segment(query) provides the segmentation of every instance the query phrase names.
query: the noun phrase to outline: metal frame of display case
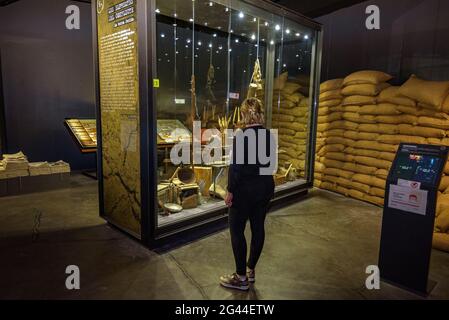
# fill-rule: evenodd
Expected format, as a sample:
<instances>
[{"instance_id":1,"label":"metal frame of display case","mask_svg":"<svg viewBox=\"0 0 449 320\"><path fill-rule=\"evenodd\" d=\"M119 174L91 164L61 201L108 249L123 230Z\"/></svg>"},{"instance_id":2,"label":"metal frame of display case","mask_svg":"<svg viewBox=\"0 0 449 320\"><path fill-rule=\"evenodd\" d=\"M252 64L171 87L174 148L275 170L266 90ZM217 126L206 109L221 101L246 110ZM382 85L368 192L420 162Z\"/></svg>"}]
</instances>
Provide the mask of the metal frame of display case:
<instances>
[{"instance_id":1,"label":"metal frame of display case","mask_svg":"<svg viewBox=\"0 0 449 320\"><path fill-rule=\"evenodd\" d=\"M157 149L155 145L157 140L156 123L157 119L156 108L156 99L152 84L156 68L156 35L154 31L156 26L155 12L156 8L156 0L136 0L138 43L139 100L140 106L140 144L141 188L141 235L136 234L108 220L104 213L103 177L102 154L102 133L100 111L99 75L98 65L99 59L97 45L97 25L96 0L92 2L94 63L95 69L98 151L97 164L98 162L99 201L100 215L114 226L136 238L147 247L159 247L167 243L171 243L177 238L191 238L191 234L200 228L202 234L214 232L214 226L223 225L227 218L227 208L222 209L207 213L160 228L157 226L158 218L156 198L157 194L157 178L156 174L157 160ZM242 2L260 9L277 14L314 30L314 41L312 51L312 68L315 72L311 75L310 84L311 111L309 116L308 156L306 160L306 166L307 182L292 188L277 192L272 202L275 204L284 203L289 199L306 195L309 189L313 187L313 183L318 107L322 42L322 28L320 24L296 12L266 0L239 0Z\"/></svg>"}]
</instances>

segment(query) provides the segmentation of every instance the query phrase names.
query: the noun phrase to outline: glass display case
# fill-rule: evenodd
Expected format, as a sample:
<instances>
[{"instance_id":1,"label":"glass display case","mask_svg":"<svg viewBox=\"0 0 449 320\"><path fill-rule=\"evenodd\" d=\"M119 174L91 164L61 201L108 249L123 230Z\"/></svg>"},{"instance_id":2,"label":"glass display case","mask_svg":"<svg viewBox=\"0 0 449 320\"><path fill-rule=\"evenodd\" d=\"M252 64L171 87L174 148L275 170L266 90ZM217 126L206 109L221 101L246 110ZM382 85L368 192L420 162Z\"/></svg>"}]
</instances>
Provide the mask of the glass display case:
<instances>
[{"instance_id":1,"label":"glass display case","mask_svg":"<svg viewBox=\"0 0 449 320\"><path fill-rule=\"evenodd\" d=\"M113 186L108 174L100 181L100 206L104 217L149 244L170 235L218 220L226 218L227 211L223 200L226 193L230 144L225 133L227 129L241 128L240 106L247 97L256 97L263 102L266 128L278 130L278 153L279 167L275 176L277 199L303 194L312 187L316 123L316 107L319 82L321 47L321 25L307 18L267 1L241 0L188 1L184 0L155 0L129 1L98 0L94 12L98 28L94 32L97 45L99 126L99 148L103 154L99 162L101 171L122 170L118 175L128 178L116 183L126 184L126 189L132 190L134 200L126 200L129 206L139 206L127 214L135 216L135 223L123 226L124 205L119 204L114 207L107 203L119 187ZM126 67L135 70L136 83L129 85L128 91L137 91L133 108L111 108L111 72L103 69L114 68L107 59L116 51L107 52L110 38L124 38L134 44L128 51L133 58L127 59ZM136 169L130 173L128 166L119 167L110 165L111 157L104 153L113 153L108 137L112 137L111 124L115 115L121 119L120 128L116 128L116 136L122 149L117 154L118 160L130 161L123 155L138 155ZM130 133L135 129L134 150L129 150L129 143L124 145L123 130ZM111 208L115 210L117 206L123 209L114 215L107 212ZM133 179L139 179L138 185L131 186ZM124 130L124 119L131 121ZM126 197L118 192L115 197Z\"/></svg>"}]
</instances>

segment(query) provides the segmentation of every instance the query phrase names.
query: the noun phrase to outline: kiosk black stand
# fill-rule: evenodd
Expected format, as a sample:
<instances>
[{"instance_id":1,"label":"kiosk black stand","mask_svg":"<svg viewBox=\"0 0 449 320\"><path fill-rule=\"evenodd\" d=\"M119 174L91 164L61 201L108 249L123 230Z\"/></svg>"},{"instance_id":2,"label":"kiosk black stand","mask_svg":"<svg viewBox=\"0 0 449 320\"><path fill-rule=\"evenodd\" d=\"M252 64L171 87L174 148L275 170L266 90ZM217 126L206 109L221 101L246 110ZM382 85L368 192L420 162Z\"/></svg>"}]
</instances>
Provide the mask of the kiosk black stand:
<instances>
[{"instance_id":1,"label":"kiosk black stand","mask_svg":"<svg viewBox=\"0 0 449 320\"><path fill-rule=\"evenodd\" d=\"M442 173L448 157L448 148L443 146L400 144L398 151L387 180L383 218L379 260L380 275L383 280L422 295L428 295L433 288L429 288L428 279L437 196Z\"/></svg>"}]
</instances>

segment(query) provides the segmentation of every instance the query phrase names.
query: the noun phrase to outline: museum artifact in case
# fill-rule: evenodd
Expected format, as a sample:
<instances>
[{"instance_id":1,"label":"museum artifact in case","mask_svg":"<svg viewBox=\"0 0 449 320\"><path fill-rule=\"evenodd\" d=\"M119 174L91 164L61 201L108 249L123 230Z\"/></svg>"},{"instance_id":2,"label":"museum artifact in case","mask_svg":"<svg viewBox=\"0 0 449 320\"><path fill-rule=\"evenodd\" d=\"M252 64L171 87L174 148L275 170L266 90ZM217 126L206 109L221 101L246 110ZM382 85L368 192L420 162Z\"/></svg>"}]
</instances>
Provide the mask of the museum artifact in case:
<instances>
[{"instance_id":1,"label":"museum artifact in case","mask_svg":"<svg viewBox=\"0 0 449 320\"><path fill-rule=\"evenodd\" d=\"M246 97L256 97L263 103L266 127L278 130L278 169L274 176L276 184L276 200L305 194L312 187L322 34L320 24L268 1L242 0L189 1L183 0L97 0L93 6L93 15L97 23L94 28L97 68L97 88L100 203L101 215L108 221L138 238L146 245L152 246L172 235L185 232L192 228L225 219L227 212L223 199L226 193L230 148L229 129L241 128L240 106Z\"/></svg>"},{"instance_id":2,"label":"museum artifact in case","mask_svg":"<svg viewBox=\"0 0 449 320\"><path fill-rule=\"evenodd\" d=\"M65 120L65 124L71 135L77 143L78 146L83 153L96 152L97 144L96 119L80 119L70 118Z\"/></svg>"}]
</instances>

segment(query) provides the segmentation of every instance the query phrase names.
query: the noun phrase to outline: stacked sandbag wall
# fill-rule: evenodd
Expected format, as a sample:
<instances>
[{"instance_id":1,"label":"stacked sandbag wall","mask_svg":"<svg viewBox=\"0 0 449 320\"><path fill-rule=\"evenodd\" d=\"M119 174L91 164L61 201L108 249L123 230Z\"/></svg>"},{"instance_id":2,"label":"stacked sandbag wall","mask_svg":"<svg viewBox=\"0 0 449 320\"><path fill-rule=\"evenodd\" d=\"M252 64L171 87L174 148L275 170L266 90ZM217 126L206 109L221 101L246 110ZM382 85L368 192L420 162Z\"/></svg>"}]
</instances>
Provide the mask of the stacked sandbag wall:
<instances>
[{"instance_id":1,"label":"stacked sandbag wall","mask_svg":"<svg viewBox=\"0 0 449 320\"><path fill-rule=\"evenodd\" d=\"M387 83L392 77L384 73L375 71L362 71L350 75L344 79L331 80L322 84L320 98L318 136L316 186L378 205L383 207L386 181L387 176L399 144L403 142L408 143L449 145L449 82L426 81L413 76L403 85L399 87L391 86ZM447 165L440 187L434 242L435 247L449 251L449 165ZM329 108L329 96L336 98L340 94L342 103ZM329 94L329 86L335 91Z\"/></svg>"}]
</instances>

